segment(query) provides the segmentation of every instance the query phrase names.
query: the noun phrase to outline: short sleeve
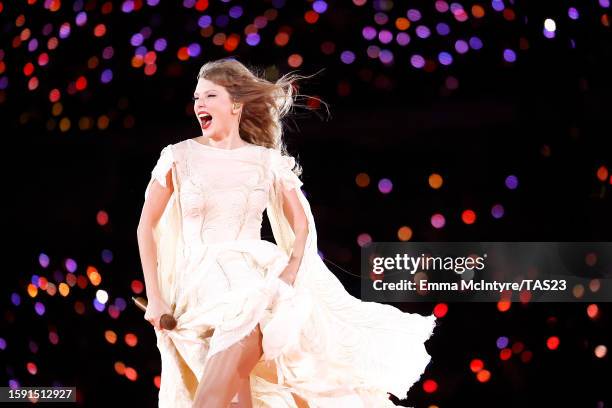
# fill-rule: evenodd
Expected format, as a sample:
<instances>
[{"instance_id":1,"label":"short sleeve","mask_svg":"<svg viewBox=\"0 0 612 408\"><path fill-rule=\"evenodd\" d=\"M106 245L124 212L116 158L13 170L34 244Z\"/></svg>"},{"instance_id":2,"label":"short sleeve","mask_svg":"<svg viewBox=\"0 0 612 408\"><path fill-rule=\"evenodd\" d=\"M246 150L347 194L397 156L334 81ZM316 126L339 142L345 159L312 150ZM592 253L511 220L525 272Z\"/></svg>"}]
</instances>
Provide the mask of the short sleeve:
<instances>
[{"instance_id":1,"label":"short sleeve","mask_svg":"<svg viewBox=\"0 0 612 408\"><path fill-rule=\"evenodd\" d=\"M290 156L285 156L275 150L272 157L272 172L275 178L275 183L278 183L281 187L283 191L289 191L295 188L300 188L303 184L296 174L292 171L295 166L295 159Z\"/></svg>"},{"instance_id":2,"label":"short sleeve","mask_svg":"<svg viewBox=\"0 0 612 408\"><path fill-rule=\"evenodd\" d=\"M156 165L152 171L152 177L156 179L163 187L167 187L166 182L166 177L168 172L171 168L174 161L172 150L172 145L169 145L162 149L161 153Z\"/></svg>"}]
</instances>

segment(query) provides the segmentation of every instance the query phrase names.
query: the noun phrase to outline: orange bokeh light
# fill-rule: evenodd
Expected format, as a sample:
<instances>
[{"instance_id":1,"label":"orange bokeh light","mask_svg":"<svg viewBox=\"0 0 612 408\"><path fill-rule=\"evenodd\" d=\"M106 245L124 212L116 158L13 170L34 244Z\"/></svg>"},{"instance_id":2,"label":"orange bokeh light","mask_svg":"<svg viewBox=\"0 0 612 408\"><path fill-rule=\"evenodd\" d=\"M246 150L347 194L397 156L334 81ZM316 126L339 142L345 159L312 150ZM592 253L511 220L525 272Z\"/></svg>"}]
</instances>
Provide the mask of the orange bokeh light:
<instances>
[{"instance_id":1,"label":"orange bokeh light","mask_svg":"<svg viewBox=\"0 0 612 408\"><path fill-rule=\"evenodd\" d=\"M486 382L490 380L491 374L488 370L483 369L477 373L477 377L478 381L482 382L482 383Z\"/></svg>"},{"instance_id":2,"label":"orange bokeh light","mask_svg":"<svg viewBox=\"0 0 612 408\"><path fill-rule=\"evenodd\" d=\"M413 235L413 232L411 228L407 226L403 226L401 227L400 227L397 234L399 239L402 241L407 241L411 239Z\"/></svg>"}]
</instances>

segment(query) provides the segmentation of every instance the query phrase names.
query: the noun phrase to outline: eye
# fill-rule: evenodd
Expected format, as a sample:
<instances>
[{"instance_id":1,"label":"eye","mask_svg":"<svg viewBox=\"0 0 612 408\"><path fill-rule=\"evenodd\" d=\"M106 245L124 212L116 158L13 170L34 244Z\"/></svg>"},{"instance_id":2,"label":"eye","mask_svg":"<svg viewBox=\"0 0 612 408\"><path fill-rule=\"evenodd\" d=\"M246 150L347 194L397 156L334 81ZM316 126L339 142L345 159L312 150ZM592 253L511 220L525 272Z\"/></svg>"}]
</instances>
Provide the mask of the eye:
<instances>
[{"instance_id":1,"label":"eye","mask_svg":"<svg viewBox=\"0 0 612 408\"><path fill-rule=\"evenodd\" d=\"M194 96L193 95L191 99L193 100L191 101L196 101L198 98Z\"/></svg>"},{"instance_id":2,"label":"eye","mask_svg":"<svg viewBox=\"0 0 612 408\"><path fill-rule=\"evenodd\" d=\"M211 97L215 97L217 95L213 94L210 94L207 96Z\"/></svg>"}]
</instances>

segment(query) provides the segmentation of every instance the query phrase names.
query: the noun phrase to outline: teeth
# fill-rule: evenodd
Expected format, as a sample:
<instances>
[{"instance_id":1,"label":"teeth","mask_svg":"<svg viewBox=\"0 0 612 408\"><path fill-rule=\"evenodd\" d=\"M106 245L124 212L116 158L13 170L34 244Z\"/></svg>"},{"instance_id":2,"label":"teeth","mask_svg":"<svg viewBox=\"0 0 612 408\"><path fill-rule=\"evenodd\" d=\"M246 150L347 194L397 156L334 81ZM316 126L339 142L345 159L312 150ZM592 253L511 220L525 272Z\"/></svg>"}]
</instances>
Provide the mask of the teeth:
<instances>
[{"instance_id":1,"label":"teeth","mask_svg":"<svg viewBox=\"0 0 612 408\"><path fill-rule=\"evenodd\" d=\"M201 119L211 120L212 118L212 116L211 115L206 113L203 113L198 115L198 117Z\"/></svg>"}]
</instances>

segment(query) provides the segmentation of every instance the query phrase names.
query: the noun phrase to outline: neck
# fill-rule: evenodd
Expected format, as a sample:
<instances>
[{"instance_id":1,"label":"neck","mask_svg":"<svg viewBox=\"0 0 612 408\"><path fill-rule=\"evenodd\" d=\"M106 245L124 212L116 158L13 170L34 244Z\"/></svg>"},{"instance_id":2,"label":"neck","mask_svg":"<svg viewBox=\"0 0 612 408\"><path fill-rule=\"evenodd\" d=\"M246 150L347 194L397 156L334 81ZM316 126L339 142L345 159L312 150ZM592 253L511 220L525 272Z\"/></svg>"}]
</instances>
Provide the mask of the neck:
<instances>
[{"instance_id":1,"label":"neck","mask_svg":"<svg viewBox=\"0 0 612 408\"><path fill-rule=\"evenodd\" d=\"M216 134L209 136L201 136L196 139L200 139L204 144L208 144L213 147L225 149L232 149L237 148L243 146L248 143L241 138L239 134L238 129L234 129L226 135L220 134Z\"/></svg>"}]
</instances>

